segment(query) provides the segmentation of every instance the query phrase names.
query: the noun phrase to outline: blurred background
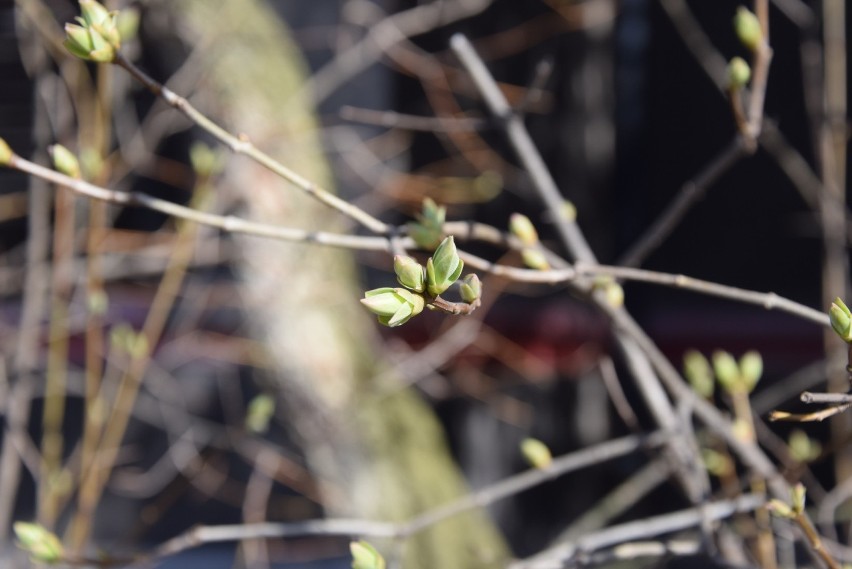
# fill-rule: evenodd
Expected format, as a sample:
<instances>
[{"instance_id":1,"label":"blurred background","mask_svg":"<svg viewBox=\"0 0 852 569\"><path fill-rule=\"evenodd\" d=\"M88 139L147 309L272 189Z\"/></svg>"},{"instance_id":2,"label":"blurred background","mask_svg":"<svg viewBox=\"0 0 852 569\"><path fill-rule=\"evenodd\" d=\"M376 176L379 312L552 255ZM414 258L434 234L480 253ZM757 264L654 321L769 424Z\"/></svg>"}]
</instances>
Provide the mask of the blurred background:
<instances>
[{"instance_id":1,"label":"blurred background","mask_svg":"<svg viewBox=\"0 0 852 569\"><path fill-rule=\"evenodd\" d=\"M524 438L537 437L557 456L654 425L614 345L608 319L565 287L512 282L484 275L485 305L469 319L425 312L401 328L379 330L356 302L365 290L393 283L390 255L373 252L332 252L313 244L282 244L181 224L151 211L93 204L15 172L0 170L0 289L2 293L0 395L6 427L0 463L0 533L8 536L12 520L34 518L58 530L81 553L97 546L120 552L146 549L198 524L301 520L327 514L402 519L528 468L518 448ZM655 248L632 264L784 296L820 310L846 291L845 235L838 255L826 235L819 183L836 175L845 189L845 137L828 164L821 129L846 131L845 92L837 99L823 93L823 19L839 12L832 2L770 1L772 60L766 92L764 137L753 156L738 151L724 68L732 56L750 57L731 26L739 2L668 0L476 0L152 1L107 4L138 15L138 26L123 51L144 70L287 165L387 223L403 224L419 214L424 197L446 206L448 220L475 220L506 230L510 213L521 212L533 219L543 244L564 257L553 223L508 143L500 119L492 116L448 45L453 33L467 35L524 122L601 264L621 264L677 196L699 184L702 195ZM340 215L308 209L291 188L235 156L209 181L190 165L192 143L213 141L117 69L80 64L61 50L61 25L77 15L77 3L63 0L0 2L0 133L19 155L48 164L47 146L61 142L81 157L88 180L117 190L135 190L209 211L324 231L367 233ZM752 399L762 444L781 454L792 427L761 422L772 409L795 408L799 391L826 389L826 366L845 357L819 327L790 315L656 285L624 282L625 305L678 369L688 349L761 352L766 372ZM532 555L559 537L690 505L667 473L598 522L582 516L650 459L642 452L570 474L493 505L470 525L492 527L467 566L492 565L498 557ZM319 537L206 549L164 562L163 567L214 566L204 550L227 567L304 563L348 566L346 538ZM425 461L460 469L464 483L434 473L433 483L448 489L388 514L373 469L411 446L408 433L433 430ZM815 498L834 486L849 430L818 424L806 431L826 447L812 467L786 462L792 480L804 475ZM473 241L459 246L490 260L522 267L518 253ZM99 445L119 443L106 466L96 468ZM51 462L43 446L52 433L63 441ZM848 68L843 49L828 61L838 75ZM404 476L389 487L414 489L421 481ZM365 423L362 413L396 418ZM427 428L398 418L422 416ZM384 501L407 502L389 490Z\"/></svg>"}]
</instances>

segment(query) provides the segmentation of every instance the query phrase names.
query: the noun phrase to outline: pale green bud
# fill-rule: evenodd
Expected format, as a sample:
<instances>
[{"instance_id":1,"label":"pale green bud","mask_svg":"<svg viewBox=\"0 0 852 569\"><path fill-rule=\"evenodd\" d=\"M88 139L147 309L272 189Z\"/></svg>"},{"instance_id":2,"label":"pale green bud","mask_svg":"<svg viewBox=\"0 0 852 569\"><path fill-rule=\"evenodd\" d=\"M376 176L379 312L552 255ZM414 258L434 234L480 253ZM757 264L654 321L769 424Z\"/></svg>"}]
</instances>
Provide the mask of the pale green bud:
<instances>
[{"instance_id":1,"label":"pale green bud","mask_svg":"<svg viewBox=\"0 0 852 569\"><path fill-rule=\"evenodd\" d=\"M87 301L88 309L93 315L102 316L107 312L109 305L109 300L107 294L102 290L96 290L87 296Z\"/></svg>"},{"instance_id":2,"label":"pale green bud","mask_svg":"<svg viewBox=\"0 0 852 569\"><path fill-rule=\"evenodd\" d=\"M752 350L741 356L739 363L740 374L741 380L747 392L752 392L763 374L763 361L761 355L756 351Z\"/></svg>"},{"instance_id":3,"label":"pale green bud","mask_svg":"<svg viewBox=\"0 0 852 569\"><path fill-rule=\"evenodd\" d=\"M839 297L837 297L831 307L829 313L831 326L838 335L847 343L852 343L852 314L849 309Z\"/></svg>"},{"instance_id":4,"label":"pale green bud","mask_svg":"<svg viewBox=\"0 0 852 569\"><path fill-rule=\"evenodd\" d=\"M717 451L707 448L701 450L702 460L708 472L718 477L730 475L734 470L734 465L730 457Z\"/></svg>"},{"instance_id":5,"label":"pale green bud","mask_svg":"<svg viewBox=\"0 0 852 569\"><path fill-rule=\"evenodd\" d=\"M84 26L96 31L116 50L120 49L121 39L117 26L117 20L118 12L110 12L102 5L94 0L80 0L81 13Z\"/></svg>"},{"instance_id":6,"label":"pale green bud","mask_svg":"<svg viewBox=\"0 0 852 569\"><path fill-rule=\"evenodd\" d=\"M735 89L739 89L747 85L751 78L751 69L748 63L742 58L737 56L731 59L728 65L728 79L730 88Z\"/></svg>"},{"instance_id":7,"label":"pale green bud","mask_svg":"<svg viewBox=\"0 0 852 569\"><path fill-rule=\"evenodd\" d=\"M524 263L528 268L539 270L546 270L550 268L550 266L543 252L538 249L530 248L526 248L521 251L521 256Z\"/></svg>"},{"instance_id":8,"label":"pale green bud","mask_svg":"<svg viewBox=\"0 0 852 569\"><path fill-rule=\"evenodd\" d=\"M110 12L101 4L94 0L79 0L82 19L86 25L93 25L102 24L110 19Z\"/></svg>"},{"instance_id":9,"label":"pale green bud","mask_svg":"<svg viewBox=\"0 0 852 569\"><path fill-rule=\"evenodd\" d=\"M385 569L386 563L383 557L372 544L364 540L350 543L350 550L352 557L352 569Z\"/></svg>"},{"instance_id":10,"label":"pale green bud","mask_svg":"<svg viewBox=\"0 0 852 569\"><path fill-rule=\"evenodd\" d=\"M270 396L266 394L261 394L254 397L249 403L245 421L246 429L251 432L256 433L264 433L268 430L271 419L274 414L276 405L274 399Z\"/></svg>"},{"instance_id":11,"label":"pale green bud","mask_svg":"<svg viewBox=\"0 0 852 569\"><path fill-rule=\"evenodd\" d=\"M140 19L140 14L138 9L132 8L126 8L121 10L116 19L116 27L119 35L122 41L129 41L135 38L138 34Z\"/></svg>"},{"instance_id":12,"label":"pale green bud","mask_svg":"<svg viewBox=\"0 0 852 569\"><path fill-rule=\"evenodd\" d=\"M189 153L190 163L197 175L208 178L221 172L224 167L224 154L214 149L202 142L195 142L191 145Z\"/></svg>"},{"instance_id":13,"label":"pale green bud","mask_svg":"<svg viewBox=\"0 0 852 569\"><path fill-rule=\"evenodd\" d=\"M13 528L21 548L29 553L33 561L50 564L55 563L61 560L64 552L63 547L58 537L39 524L23 522L16 522L13 526Z\"/></svg>"},{"instance_id":14,"label":"pale green bud","mask_svg":"<svg viewBox=\"0 0 852 569\"><path fill-rule=\"evenodd\" d=\"M537 244L539 239L536 229L528 217L519 213L513 213L510 217L509 228L511 233L520 240L523 245L530 246Z\"/></svg>"},{"instance_id":15,"label":"pale green bud","mask_svg":"<svg viewBox=\"0 0 852 569\"><path fill-rule=\"evenodd\" d=\"M539 469L547 468L552 462L552 454L549 448L540 440L533 438L525 438L521 444L521 451L526 461L532 466Z\"/></svg>"},{"instance_id":16,"label":"pale green bud","mask_svg":"<svg viewBox=\"0 0 852 569\"><path fill-rule=\"evenodd\" d=\"M379 322L384 325L391 327L402 325L411 318L422 312L425 305L425 299L420 295L403 288L396 288L385 287L365 292L365 297L361 301L370 311L377 315Z\"/></svg>"},{"instance_id":17,"label":"pale green bud","mask_svg":"<svg viewBox=\"0 0 852 569\"><path fill-rule=\"evenodd\" d=\"M735 389L739 381L740 374L738 365L735 359L729 352L718 350L712 354L712 361L715 374L720 385L728 391Z\"/></svg>"},{"instance_id":18,"label":"pale green bud","mask_svg":"<svg viewBox=\"0 0 852 569\"><path fill-rule=\"evenodd\" d=\"M624 288L617 282L609 282L603 288L605 298L608 304L613 307L618 308L622 307L624 303Z\"/></svg>"},{"instance_id":19,"label":"pale green bud","mask_svg":"<svg viewBox=\"0 0 852 569\"><path fill-rule=\"evenodd\" d=\"M449 288L459 277L463 269L463 263L459 257L455 246L453 237L449 236L442 241L435 251L432 257L428 259L426 268L427 274L427 291L432 296L438 296Z\"/></svg>"},{"instance_id":20,"label":"pale green bud","mask_svg":"<svg viewBox=\"0 0 852 569\"><path fill-rule=\"evenodd\" d=\"M0 166L7 166L10 164L13 154L13 153L7 142L2 138L0 138Z\"/></svg>"},{"instance_id":21,"label":"pale green bud","mask_svg":"<svg viewBox=\"0 0 852 569\"><path fill-rule=\"evenodd\" d=\"M466 303L470 304L475 302L481 298L482 288L480 278L475 274L469 274L462 279L460 286L460 294L462 298Z\"/></svg>"},{"instance_id":22,"label":"pale green bud","mask_svg":"<svg viewBox=\"0 0 852 569\"><path fill-rule=\"evenodd\" d=\"M112 62L115 58L116 52L116 48L112 45L93 27L89 26L85 27L70 23L65 25L66 38L63 44L70 53L75 56L84 60L102 63Z\"/></svg>"},{"instance_id":23,"label":"pale green bud","mask_svg":"<svg viewBox=\"0 0 852 569\"><path fill-rule=\"evenodd\" d=\"M710 364L705 356L696 350L688 350L684 356L684 370L685 376L694 390L701 396L705 398L710 398L713 394L715 385L713 375Z\"/></svg>"},{"instance_id":24,"label":"pale green bud","mask_svg":"<svg viewBox=\"0 0 852 569\"><path fill-rule=\"evenodd\" d=\"M788 445L791 458L798 462L803 463L811 462L817 458L823 450L820 443L811 439L805 432L800 429L795 429L790 434L788 440Z\"/></svg>"},{"instance_id":25,"label":"pale green bud","mask_svg":"<svg viewBox=\"0 0 852 569\"><path fill-rule=\"evenodd\" d=\"M745 7L739 6L733 21L736 34L743 45L753 52L757 51L763 39L763 35L760 23L756 15Z\"/></svg>"},{"instance_id":26,"label":"pale green bud","mask_svg":"<svg viewBox=\"0 0 852 569\"><path fill-rule=\"evenodd\" d=\"M51 145L48 150L53 162L54 167L57 171L70 177L79 179L81 175L80 165L75 155L65 147L59 144Z\"/></svg>"},{"instance_id":27,"label":"pale green bud","mask_svg":"<svg viewBox=\"0 0 852 569\"><path fill-rule=\"evenodd\" d=\"M394 270L397 276L398 282L403 286L413 291L420 293L424 292L426 284L426 275L425 268L421 265L412 257L397 254L394 258Z\"/></svg>"},{"instance_id":28,"label":"pale green bud","mask_svg":"<svg viewBox=\"0 0 852 569\"><path fill-rule=\"evenodd\" d=\"M575 205L570 200L564 200L560 212L560 216L565 220L571 222L575 222L577 218L577 209Z\"/></svg>"},{"instance_id":29,"label":"pale green bud","mask_svg":"<svg viewBox=\"0 0 852 569\"><path fill-rule=\"evenodd\" d=\"M443 227L446 217L446 208L439 206L430 198L424 198L422 212L418 217L418 221L407 224L409 234L418 246L425 249L432 250L441 243Z\"/></svg>"}]
</instances>

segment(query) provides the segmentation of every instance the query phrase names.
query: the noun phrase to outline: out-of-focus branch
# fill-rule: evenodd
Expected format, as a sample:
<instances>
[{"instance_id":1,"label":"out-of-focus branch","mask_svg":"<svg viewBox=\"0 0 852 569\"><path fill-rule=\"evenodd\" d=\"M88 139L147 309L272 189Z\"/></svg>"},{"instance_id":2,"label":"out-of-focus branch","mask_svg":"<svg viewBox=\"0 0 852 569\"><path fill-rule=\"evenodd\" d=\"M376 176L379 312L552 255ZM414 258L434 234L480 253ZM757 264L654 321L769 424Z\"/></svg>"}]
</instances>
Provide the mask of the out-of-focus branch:
<instances>
[{"instance_id":1,"label":"out-of-focus branch","mask_svg":"<svg viewBox=\"0 0 852 569\"><path fill-rule=\"evenodd\" d=\"M321 202L360 223L375 233L387 233L389 229L387 225L360 209L313 183L254 146L247 138L234 136L199 111L185 99L153 79L118 52L116 56L115 63L125 69L155 95L164 99L168 104L186 115L189 119L228 146L233 152L247 156Z\"/></svg>"}]
</instances>

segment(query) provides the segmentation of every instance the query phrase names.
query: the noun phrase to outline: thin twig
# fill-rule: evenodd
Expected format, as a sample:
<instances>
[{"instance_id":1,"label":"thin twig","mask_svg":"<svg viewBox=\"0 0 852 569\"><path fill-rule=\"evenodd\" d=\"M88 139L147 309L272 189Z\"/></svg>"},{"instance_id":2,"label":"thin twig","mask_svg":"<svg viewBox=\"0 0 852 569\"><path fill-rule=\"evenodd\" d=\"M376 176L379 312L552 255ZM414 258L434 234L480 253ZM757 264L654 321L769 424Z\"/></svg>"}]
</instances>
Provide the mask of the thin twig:
<instances>
[{"instance_id":1,"label":"thin twig","mask_svg":"<svg viewBox=\"0 0 852 569\"><path fill-rule=\"evenodd\" d=\"M245 155L313 197L322 203L353 219L375 233L382 234L387 233L389 229L388 225L303 177L254 146L247 138L234 136L199 111L187 101L147 75L140 69L122 56L120 52L116 56L115 63L126 70L154 94L185 115L196 124L225 144L235 153Z\"/></svg>"},{"instance_id":2,"label":"thin twig","mask_svg":"<svg viewBox=\"0 0 852 569\"><path fill-rule=\"evenodd\" d=\"M521 117L514 112L482 60L477 54L470 42L464 35L456 34L451 39L451 47L476 85L491 113L504 122L504 128L509 139L524 168L533 180L533 184L549 211L553 213L557 230L575 260L593 262L595 258L575 222L560 214L563 210L564 200L524 125Z\"/></svg>"},{"instance_id":3,"label":"thin twig","mask_svg":"<svg viewBox=\"0 0 852 569\"><path fill-rule=\"evenodd\" d=\"M224 231L278 239L369 251L392 251L389 238L377 236L361 236L311 231L249 221L235 216L224 216L203 212L138 192L122 192L100 187L81 180L77 180L13 155L9 166L59 185L63 185L82 195L116 204L140 206L178 218L218 228ZM772 293L761 293L678 275L590 263L580 263L575 267L540 271L498 264L459 250L459 256L470 267L519 282L554 284L574 282L580 276L607 275L622 279L675 287L786 312L828 327L828 318L826 314ZM516 239L490 226L481 223L453 222L445 225L445 232L456 236L461 240L476 239L504 245L518 250L522 246ZM412 249L417 247L412 238L402 238L398 241L403 248ZM554 256L552 258L566 265L564 260Z\"/></svg>"},{"instance_id":4,"label":"thin twig","mask_svg":"<svg viewBox=\"0 0 852 569\"><path fill-rule=\"evenodd\" d=\"M627 267L638 267L670 235L696 203L703 198L710 187L746 154L743 139L738 136L730 143L697 174L681 186L677 195L651 225L615 264Z\"/></svg>"},{"instance_id":5,"label":"thin twig","mask_svg":"<svg viewBox=\"0 0 852 569\"><path fill-rule=\"evenodd\" d=\"M584 536L576 541L556 546L527 559L510 564L510 569L559 569L592 552L621 543L650 538L697 526L706 520L715 521L725 519L735 514L751 511L765 503L764 497L747 494L733 500L711 503L688 509L616 525Z\"/></svg>"}]
</instances>

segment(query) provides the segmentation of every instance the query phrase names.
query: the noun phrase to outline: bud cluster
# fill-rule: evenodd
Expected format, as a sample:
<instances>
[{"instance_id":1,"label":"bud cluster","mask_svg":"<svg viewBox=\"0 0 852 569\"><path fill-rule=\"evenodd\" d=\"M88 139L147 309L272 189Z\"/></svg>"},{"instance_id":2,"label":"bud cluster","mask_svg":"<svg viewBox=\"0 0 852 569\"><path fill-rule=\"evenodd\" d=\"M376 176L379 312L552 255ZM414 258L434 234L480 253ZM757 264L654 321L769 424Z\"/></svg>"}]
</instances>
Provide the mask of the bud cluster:
<instances>
[{"instance_id":1,"label":"bud cluster","mask_svg":"<svg viewBox=\"0 0 852 569\"><path fill-rule=\"evenodd\" d=\"M442 241L428 260L425 267L412 257L397 255L394 259L394 269L398 282L403 288L384 287L367 291L361 302L372 312L376 314L380 323L392 327L401 325L420 313L429 302L437 298L459 280L464 264L458 254L453 237L449 236ZM460 293L464 302L475 307L478 303L481 296L481 282L476 275L470 274L460 281Z\"/></svg>"},{"instance_id":2,"label":"bud cluster","mask_svg":"<svg viewBox=\"0 0 852 569\"><path fill-rule=\"evenodd\" d=\"M699 351L691 350L684 355L684 368L686 377L695 390L704 397L712 397L713 389L712 375L715 375L716 382L728 393L752 393L763 374L763 363L761 355L756 351L749 351L742 355L738 362L730 352L718 350L713 353L710 362Z\"/></svg>"},{"instance_id":3,"label":"bud cluster","mask_svg":"<svg viewBox=\"0 0 852 569\"><path fill-rule=\"evenodd\" d=\"M69 23L65 25L66 38L63 44L71 54L84 60L102 63L108 63L114 61L121 44L121 37L118 27L118 11L111 12L95 0L80 0L81 16L76 18L78 24Z\"/></svg>"},{"instance_id":4,"label":"bud cluster","mask_svg":"<svg viewBox=\"0 0 852 569\"><path fill-rule=\"evenodd\" d=\"M423 208L421 213L417 217L417 221L407 223L408 233L419 247L430 250L434 249L441 241L443 233L443 227L446 217L446 207L438 206L430 197L423 200Z\"/></svg>"}]
</instances>

